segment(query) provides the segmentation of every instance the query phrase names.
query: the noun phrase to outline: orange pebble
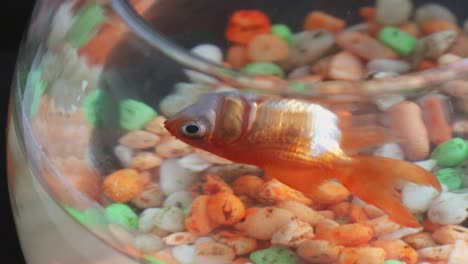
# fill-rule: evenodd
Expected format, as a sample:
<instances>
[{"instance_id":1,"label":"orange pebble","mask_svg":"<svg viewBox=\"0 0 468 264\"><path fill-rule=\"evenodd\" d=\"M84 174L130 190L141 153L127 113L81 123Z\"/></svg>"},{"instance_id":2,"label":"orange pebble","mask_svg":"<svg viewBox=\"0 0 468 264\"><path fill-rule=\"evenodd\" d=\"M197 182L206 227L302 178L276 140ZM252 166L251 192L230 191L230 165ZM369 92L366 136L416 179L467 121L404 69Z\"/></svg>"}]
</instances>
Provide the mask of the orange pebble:
<instances>
[{"instance_id":1,"label":"orange pebble","mask_svg":"<svg viewBox=\"0 0 468 264\"><path fill-rule=\"evenodd\" d=\"M231 67L235 69L239 69L243 67L248 64L250 60L247 53L247 48L244 46L238 45L234 45L236 46L231 46L228 50L226 56L227 61Z\"/></svg>"},{"instance_id":2,"label":"orange pebble","mask_svg":"<svg viewBox=\"0 0 468 264\"><path fill-rule=\"evenodd\" d=\"M234 259L233 264L246 264L251 263L251 260L248 258L236 258L238 259Z\"/></svg>"},{"instance_id":3,"label":"orange pebble","mask_svg":"<svg viewBox=\"0 0 468 264\"><path fill-rule=\"evenodd\" d=\"M246 195L250 197L255 197L258 189L264 182L265 181L261 178L257 176L250 175L247 175L239 177L231 183L231 186L235 194L239 196L240 195Z\"/></svg>"},{"instance_id":4,"label":"orange pebble","mask_svg":"<svg viewBox=\"0 0 468 264\"><path fill-rule=\"evenodd\" d=\"M269 19L267 15L260 11L256 10L240 10L233 13L229 19L229 20L225 35L226 39L237 44L246 45L256 36L263 33L270 33L271 24Z\"/></svg>"},{"instance_id":5,"label":"orange pebble","mask_svg":"<svg viewBox=\"0 0 468 264\"><path fill-rule=\"evenodd\" d=\"M380 59L395 59L399 56L395 52L367 34L359 32L345 31L337 34L336 39L338 45L342 48L362 58L367 60Z\"/></svg>"},{"instance_id":6,"label":"orange pebble","mask_svg":"<svg viewBox=\"0 0 468 264\"><path fill-rule=\"evenodd\" d=\"M358 247L354 248L345 248L341 250L337 264L371 264L384 263L385 259L385 252L382 248L368 247Z\"/></svg>"},{"instance_id":7,"label":"orange pebble","mask_svg":"<svg viewBox=\"0 0 468 264\"><path fill-rule=\"evenodd\" d=\"M376 15L376 8L372 6L365 6L360 8L359 9L359 15L363 20L368 21L375 21Z\"/></svg>"},{"instance_id":8,"label":"orange pebble","mask_svg":"<svg viewBox=\"0 0 468 264\"><path fill-rule=\"evenodd\" d=\"M289 47L287 43L282 39L272 34L259 34L252 39L247 45L247 50L248 58L253 61L260 62L274 62L283 60L287 58L289 53Z\"/></svg>"},{"instance_id":9,"label":"orange pebble","mask_svg":"<svg viewBox=\"0 0 468 264\"><path fill-rule=\"evenodd\" d=\"M341 225L332 229L327 232L324 232L316 235L315 239L320 239L329 241L340 245L347 246L357 246L365 244L369 242L373 237L373 233L372 229L368 226L363 224L358 223L349 224Z\"/></svg>"},{"instance_id":10,"label":"orange pebble","mask_svg":"<svg viewBox=\"0 0 468 264\"><path fill-rule=\"evenodd\" d=\"M227 192L219 192L210 196L208 200L207 205L208 215L213 222L220 225L233 225L240 221L245 215L245 208L243 202L236 196L231 193Z\"/></svg>"},{"instance_id":11,"label":"orange pebble","mask_svg":"<svg viewBox=\"0 0 468 264\"><path fill-rule=\"evenodd\" d=\"M345 27L346 23L345 21L339 18L330 15L320 11L314 11L310 13L309 13L306 18L304 22L304 29L306 30L325 29L330 31L334 33L336 33L340 31Z\"/></svg>"},{"instance_id":12,"label":"orange pebble","mask_svg":"<svg viewBox=\"0 0 468 264\"><path fill-rule=\"evenodd\" d=\"M209 233L218 226L218 225L213 222L208 215L208 201L210 196L206 195L200 195L193 200L192 205L188 214L185 220L185 226L189 232L191 232L199 236L203 236Z\"/></svg>"},{"instance_id":13,"label":"orange pebble","mask_svg":"<svg viewBox=\"0 0 468 264\"><path fill-rule=\"evenodd\" d=\"M415 37L419 37L421 36L421 32L420 28L418 24L414 22L407 22L399 26L399 29L402 31L412 35Z\"/></svg>"},{"instance_id":14,"label":"orange pebble","mask_svg":"<svg viewBox=\"0 0 468 264\"><path fill-rule=\"evenodd\" d=\"M424 34L431 34L439 31L446 30L453 30L457 32L461 32L458 26L446 20L442 19L431 19L426 21L421 25L421 29Z\"/></svg>"},{"instance_id":15,"label":"orange pebble","mask_svg":"<svg viewBox=\"0 0 468 264\"><path fill-rule=\"evenodd\" d=\"M333 204L341 202L345 200L350 197L350 193L342 184L332 181L327 181L322 184L314 191L313 198L314 202L326 204Z\"/></svg>"},{"instance_id":16,"label":"orange pebble","mask_svg":"<svg viewBox=\"0 0 468 264\"><path fill-rule=\"evenodd\" d=\"M420 71L429 69L433 68L437 66L437 62L433 60L429 60L425 59L427 60L422 60L416 69Z\"/></svg>"},{"instance_id":17,"label":"orange pebble","mask_svg":"<svg viewBox=\"0 0 468 264\"><path fill-rule=\"evenodd\" d=\"M323 211L318 211L319 214L324 217L328 219L332 219L332 221L335 217L334 212L330 210L321 210Z\"/></svg>"},{"instance_id":18,"label":"orange pebble","mask_svg":"<svg viewBox=\"0 0 468 264\"><path fill-rule=\"evenodd\" d=\"M122 169L113 173L105 178L103 182L103 191L106 196L113 201L122 203L127 202L131 200L141 194L144 190L147 183L147 178L134 169Z\"/></svg>"},{"instance_id":19,"label":"orange pebble","mask_svg":"<svg viewBox=\"0 0 468 264\"><path fill-rule=\"evenodd\" d=\"M372 246L381 248L385 250L387 259L391 259L403 261L407 264L413 264L417 262L418 256L417 252L410 246L402 240L378 240L371 243Z\"/></svg>"},{"instance_id":20,"label":"orange pebble","mask_svg":"<svg viewBox=\"0 0 468 264\"><path fill-rule=\"evenodd\" d=\"M368 220L369 220L367 215L363 207L355 204L352 204L349 212L351 220L356 223L362 223Z\"/></svg>"},{"instance_id":21,"label":"orange pebble","mask_svg":"<svg viewBox=\"0 0 468 264\"><path fill-rule=\"evenodd\" d=\"M205 175L205 180L203 184L202 185L203 193L206 194L214 194L220 192L227 192L231 193L233 192L230 186L225 182L218 176L216 175L209 174Z\"/></svg>"}]
</instances>

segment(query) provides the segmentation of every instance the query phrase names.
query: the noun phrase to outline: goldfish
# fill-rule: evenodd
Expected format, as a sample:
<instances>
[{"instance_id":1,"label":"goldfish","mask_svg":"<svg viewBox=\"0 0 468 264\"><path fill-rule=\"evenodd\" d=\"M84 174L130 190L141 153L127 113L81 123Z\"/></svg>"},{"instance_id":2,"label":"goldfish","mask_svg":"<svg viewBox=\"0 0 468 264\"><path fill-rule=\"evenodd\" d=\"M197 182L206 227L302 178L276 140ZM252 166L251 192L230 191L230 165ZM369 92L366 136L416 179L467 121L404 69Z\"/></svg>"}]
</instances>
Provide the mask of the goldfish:
<instances>
[{"instance_id":1,"label":"goldfish","mask_svg":"<svg viewBox=\"0 0 468 264\"><path fill-rule=\"evenodd\" d=\"M165 120L165 128L176 138L190 145L234 162L258 166L268 175L312 198L323 182L336 179L358 198L383 210L395 222L406 227L417 227L421 226L407 207L402 204L398 187L404 181L432 187L441 192L441 184L432 173L410 162L383 157L363 154L362 150L368 147L377 146L394 139L386 129L374 124L351 125L350 116L341 116L319 104L299 99L260 96L234 92L206 93L194 103Z\"/></svg>"}]
</instances>

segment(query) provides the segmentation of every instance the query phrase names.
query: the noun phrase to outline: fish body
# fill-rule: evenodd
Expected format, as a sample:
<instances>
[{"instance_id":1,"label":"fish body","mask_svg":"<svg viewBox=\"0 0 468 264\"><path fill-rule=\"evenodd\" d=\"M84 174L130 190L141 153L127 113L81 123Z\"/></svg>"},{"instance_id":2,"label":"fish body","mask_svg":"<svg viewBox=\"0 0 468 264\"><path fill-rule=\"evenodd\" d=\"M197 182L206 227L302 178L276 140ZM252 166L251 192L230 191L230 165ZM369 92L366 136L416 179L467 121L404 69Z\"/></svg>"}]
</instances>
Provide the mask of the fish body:
<instances>
[{"instance_id":1,"label":"fish body","mask_svg":"<svg viewBox=\"0 0 468 264\"><path fill-rule=\"evenodd\" d=\"M295 99L275 98L264 98L237 93L227 92L202 95L196 103L184 109L167 120L165 124L168 131L177 138L192 146L205 150L234 162L254 165L263 169L267 175L273 177L313 198L320 184L328 180L337 179L355 195L365 201L378 207L387 213L394 221L406 226L415 227L420 225L408 209L402 205L395 187L402 179L420 184L432 186L440 191L442 187L434 175L418 166L408 162L373 156L362 156L357 153L363 148L384 143L392 138L383 129L373 125L355 127L347 125L349 120L345 120L333 112L317 104Z\"/></svg>"}]
</instances>

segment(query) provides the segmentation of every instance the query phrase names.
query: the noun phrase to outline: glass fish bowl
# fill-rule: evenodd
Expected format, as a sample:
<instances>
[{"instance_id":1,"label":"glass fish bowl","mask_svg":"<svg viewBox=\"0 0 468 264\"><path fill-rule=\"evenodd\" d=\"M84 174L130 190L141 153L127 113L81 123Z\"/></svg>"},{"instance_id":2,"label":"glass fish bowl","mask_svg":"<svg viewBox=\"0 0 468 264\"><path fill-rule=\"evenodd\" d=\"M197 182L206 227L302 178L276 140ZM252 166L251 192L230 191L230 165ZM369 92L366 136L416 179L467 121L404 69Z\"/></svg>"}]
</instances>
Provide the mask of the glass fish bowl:
<instances>
[{"instance_id":1,"label":"glass fish bowl","mask_svg":"<svg viewBox=\"0 0 468 264\"><path fill-rule=\"evenodd\" d=\"M26 260L30 264L135 263L170 264L365 263L379 264L468 263L468 140L468 45L467 6L465 1L417 1L405 0L349 1L215 0L49 0L37 2L18 57L10 101L8 136L8 179L16 225Z\"/></svg>"}]
</instances>

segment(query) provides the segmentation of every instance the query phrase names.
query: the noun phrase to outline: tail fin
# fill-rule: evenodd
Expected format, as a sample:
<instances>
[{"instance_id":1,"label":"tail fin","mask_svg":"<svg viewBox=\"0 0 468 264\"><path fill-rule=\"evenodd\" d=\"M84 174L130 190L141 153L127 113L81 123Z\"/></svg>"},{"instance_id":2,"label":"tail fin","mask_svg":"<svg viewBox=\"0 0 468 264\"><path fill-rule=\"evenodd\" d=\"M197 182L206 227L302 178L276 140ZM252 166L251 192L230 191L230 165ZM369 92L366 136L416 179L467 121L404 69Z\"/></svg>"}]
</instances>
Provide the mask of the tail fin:
<instances>
[{"instance_id":1,"label":"tail fin","mask_svg":"<svg viewBox=\"0 0 468 264\"><path fill-rule=\"evenodd\" d=\"M408 162L381 157L371 156L360 156L353 158L352 162L347 165L342 166L338 166L337 177L345 187L349 189L351 193L368 203L376 206L388 214L390 219L401 225L411 227L419 227L420 225L409 210L401 203L400 196L396 189L397 184L403 180L409 181L418 184L431 186L441 192L442 188L437 178L430 172L414 164Z\"/></svg>"},{"instance_id":2,"label":"tail fin","mask_svg":"<svg viewBox=\"0 0 468 264\"><path fill-rule=\"evenodd\" d=\"M397 138L389 134L387 129L379 126L365 126L361 127L350 127L342 130L342 139L340 145L343 151L349 155L353 155L358 154L362 150L366 148L380 145L391 142L396 142Z\"/></svg>"}]
</instances>

